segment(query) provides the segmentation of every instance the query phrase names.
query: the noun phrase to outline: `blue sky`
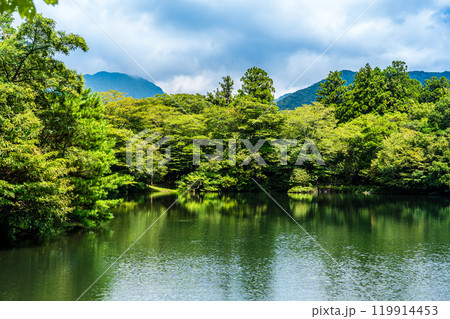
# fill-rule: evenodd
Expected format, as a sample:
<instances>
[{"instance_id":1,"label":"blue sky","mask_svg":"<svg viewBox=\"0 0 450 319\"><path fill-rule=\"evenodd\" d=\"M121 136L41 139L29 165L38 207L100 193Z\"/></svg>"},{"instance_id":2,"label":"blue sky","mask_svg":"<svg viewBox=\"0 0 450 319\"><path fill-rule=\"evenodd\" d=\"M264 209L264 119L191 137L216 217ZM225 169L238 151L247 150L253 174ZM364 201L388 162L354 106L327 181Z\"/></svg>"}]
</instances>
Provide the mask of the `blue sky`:
<instances>
[{"instance_id":1,"label":"blue sky","mask_svg":"<svg viewBox=\"0 0 450 319\"><path fill-rule=\"evenodd\" d=\"M325 77L329 71L345 69L357 70L368 62L373 66L385 67L395 60L404 60L411 70L440 71L450 70L450 0L380 0L359 20L355 21L375 0L280 0L276 1L252 0L161 0L157 1L149 0L74 0L87 12L142 65L146 72L139 67L71 0L60 0L60 4L54 7L47 6L36 0L38 11L55 20L59 29L83 35L90 49L88 53L75 52L68 57L62 57L68 66L86 74L91 74L102 70L140 76L148 79L147 71L167 93L204 93L217 87L221 77L230 74L235 81L236 89L240 87L239 80L247 68L255 66L265 69L274 80L277 96L282 95L304 71L308 70L288 91L292 92L309 85ZM352 26L327 53L318 59L325 50L342 35L348 26Z\"/></svg>"}]
</instances>

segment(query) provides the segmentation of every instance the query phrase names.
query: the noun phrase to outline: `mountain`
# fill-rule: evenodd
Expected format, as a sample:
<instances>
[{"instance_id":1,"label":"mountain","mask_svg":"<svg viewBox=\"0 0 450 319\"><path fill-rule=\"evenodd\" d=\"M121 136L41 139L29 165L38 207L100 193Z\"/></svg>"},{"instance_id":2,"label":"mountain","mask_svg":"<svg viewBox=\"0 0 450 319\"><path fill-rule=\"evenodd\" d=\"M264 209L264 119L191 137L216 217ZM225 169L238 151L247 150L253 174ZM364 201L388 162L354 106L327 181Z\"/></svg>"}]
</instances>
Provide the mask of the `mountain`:
<instances>
[{"instance_id":1,"label":"mountain","mask_svg":"<svg viewBox=\"0 0 450 319\"><path fill-rule=\"evenodd\" d=\"M450 80L450 71L438 72L434 72L416 71L412 71L411 73L410 71L410 76L412 79L416 79L420 81L423 85L424 84L426 79L430 79L431 77L435 77L439 78L441 77L445 77Z\"/></svg>"},{"instance_id":2,"label":"mountain","mask_svg":"<svg viewBox=\"0 0 450 319\"><path fill-rule=\"evenodd\" d=\"M142 98L155 96L155 95L164 93L160 87L145 79L138 77L130 76L126 74L118 73L111 73L103 71L92 75L87 74L84 76L87 87L91 87L94 92L105 92L111 90L116 90L125 93L134 98Z\"/></svg>"},{"instance_id":3,"label":"mountain","mask_svg":"<svg viewBox=\"0 0 450 319\"><path fill-rule=\"evenodd\" d=\"M308 87L289 94L285 94L276 101L278 106L280 110L287 109L294 109L305 104L310 104L316 100L315 94L319 88L319 84L324 82L326 80L324 79ZM347 85L353 82L353 79L356 72L347 70L342 71L342 78L347 81L346 83Z\"/></svg>"},{"instance_id":4,"label":"mountain","mask_svg":"<svg viewBox=\"0 0 450 319\"><path fill-rule=\"evenodd\" d=\"M319 88L319 84L324 82L326 80L324 79L308 87L289 94L286 94L276 100L277 104L280 110L289 109L294 109L305 104L310 104L316 100L315 94ZM417 79L424 85L425 80L434 77L438 78L443 77L450 79L450 71L439 72L411 71L409 76L413 79ZM354 76L357 72L346 70L342 71L342 77L346 82L347 85L353 83Z\"/></svg>"}]
</instances>

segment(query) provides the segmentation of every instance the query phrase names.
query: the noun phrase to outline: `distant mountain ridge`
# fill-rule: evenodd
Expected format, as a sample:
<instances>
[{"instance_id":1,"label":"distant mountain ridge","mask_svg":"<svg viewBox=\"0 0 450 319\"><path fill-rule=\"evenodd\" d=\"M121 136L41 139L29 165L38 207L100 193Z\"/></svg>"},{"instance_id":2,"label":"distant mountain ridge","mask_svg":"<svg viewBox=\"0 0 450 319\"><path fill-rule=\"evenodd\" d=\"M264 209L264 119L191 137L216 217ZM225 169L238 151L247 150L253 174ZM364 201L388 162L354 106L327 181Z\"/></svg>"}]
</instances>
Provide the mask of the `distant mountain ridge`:
<instances>
[{"instance_id":1,"label":"distant mountain ridge","mask_svg":"<svg viewBox=\"0 0 450 319\"><path fill-rule=\"evenodd\" d=\"M84 75L86 86L91 88L95 92L106 92L110 90L116 90L124 93L128 96L139 99L153 96L164 93L162 89L153 83L145 79L121 73L113 73L102 71L91 75L88 74Z\"/></svg>"},{"instance_id":2,"label":"distant mountain ridge","mask_svg":"<svg viewBox=\"0 0 450 319\"><path fill-rule=\"evenodd\" d=\"M289 109L295 109L295 108L306 104L310 104L316 100L315 94L319 88L319 84L324 82L326 80L324 79L310 86L292 93L286 94L281 97L276 101L278 106L280 110ZM450 80L450 71L438 72L411 71L409 76L413 79L417 79L424 85L425 80L434 77L440 78L441 77L445 77ZM346 85L353 83L354 76L358 72L347 70L342 70L342 78L346 81Z\"/></svg>"}]
</instances>

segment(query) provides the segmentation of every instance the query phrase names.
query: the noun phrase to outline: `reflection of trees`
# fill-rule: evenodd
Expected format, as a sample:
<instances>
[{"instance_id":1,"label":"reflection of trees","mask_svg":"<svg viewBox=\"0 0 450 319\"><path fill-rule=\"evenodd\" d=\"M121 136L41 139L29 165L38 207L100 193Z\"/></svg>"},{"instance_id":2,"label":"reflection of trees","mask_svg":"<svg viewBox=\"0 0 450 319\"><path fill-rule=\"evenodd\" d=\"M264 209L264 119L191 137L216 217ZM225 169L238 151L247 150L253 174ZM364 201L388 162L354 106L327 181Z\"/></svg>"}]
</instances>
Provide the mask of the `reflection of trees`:
<instances>
[{"instance_id":1,"label":"reflection of trees","mask_svg":"<svg viewBox=\"0 0 450 319\"><path fill-rule=\"evenodd\" d=\"M202 299L269 299L280 297L279 283L294 286L282 298L296 298L300 291L307 292L313 282L318 292L315 298L343 299L343 294L350 299L365 298L356 286L265 194L189 194L182 197L98 283L86 294L85 299L122 299L126 298L167 299L194 299L203 291ZM377 297L383 299L409 298L420 287L428 287L423 273L429 265L427 261L440 266L448 254L449 240L450 200L446 198L388 196L310 195L289 196L284 194L273 194L277 201L351 273ZM0 250L0 299L74 300L137 238L174 202L176 195L160 197L140 195L131 198L115 211L116 218L100 232L70 236L41 246ZM165 294L151 295L157 292L165 292L164 287L172 289ZM308 281L311 274L319 279ZM189 294L198 287L195 295Z\"/></svg>"},{"instance_id":2,"label":"reflection of trees","mask_svg":"<svg viewBox=\"0 0 450 319\"><path fill-rule=\"evenodd\" d=\"M57 240L37 246L15 247L0 251L0 300L74 300L98 278L103 272L137 237L136 232L143 232L147 226L146 222L150 214L152 219L157 213L161 214L165 206L166 198L153 205L152 211L149 215L142 212L150 210L150 197L142 196L126 202L116 211L117 218L97 232L77 234L61 238ZM86 295L86 299L102 299L101 290L95 287ZM99 283L99 287L105 286L112 278L111 274L106 274Z\"/></svg>"},{"instance_id":3,"label":"reflection of trees","mask_svg":"<svg viewBox=\"0 0 450 319\"><path fill-rule=\"evenodd\" d=\"M355 228L360 231L365 230L371 232L375 231L379 227L383 227L383 232L391 232L396 235L401 227L407 228L409 232L411 227L422 228L426 225L432 225L438 227L448 228L450 221L450 199L443 197L421 197L399 196L374 196L334 194L332 195L307 195L312 197L296 199L290 198L289 207L293 215L298 218L307 222L312 225L330 225L346 227L348 231Z\"/></svg>"},{"instance_id":4,"label":"reflection of trees","mask_svg":"<svg viewBox=\"0 0 450 319\"><path fill-rule=\"evenodd\" d=\"M437 265L448 256L450 211L450 199L443 197L379 196L362 196L332 194L315 196L311 199L291 199L290 208L293 214L332 255L364 285L371 287L372 293L380 299L408 299L412 283L420 281L424 271L417 267L412 267L413 264L425 264L436 259ZM325 271L331 284L326 289L337 295L343 285L353 285L342 271L336 272L336 265L329 261L325 262L330 257L320 254L324 259ZM367 298L354 287L355 293L348 298Z\"/></svg>"},{"instance_id":5,"label":"reflection of trees","mask_svg":"<svg viewBox=\"0 0 450 319\"><path fill-rule=\"evenodd\" d=\"M193 290L201 291L211 285L216 287L211 295L201 297L208 299L270 299L271 284L273 268L271 264L274 258L274 243L277 230L267 212L268 201L264 194L255 194L251 196L241 195L204 194L200 195L189 194L178 199L178 203L167 212L120 262L117 271L112 270L110 274L87 294L87 299L94 298L119 299L125 297L116 295L117 290L125 288L130 273L142 280L142 286L125 294L126 296L136 290L146 291L153 286L157 292L162 287L172 287L172 294L165 297L169 299L189 299ZM138 198L133 205L123 205L116 213L118 217L109 227L114 234L112 242L119 243L115 250L119 255L123 243L130 243L142 233L173 201L175 197L169 196L152 202L150 198ZM149 294L149 299L159 299L163 296ZM185 295L176 295L181 291ZM190 285L190 290L185 288Z\"/></svg>"},{"instance_id":6,"label":"reflection of trees","mask_svg":"<svg viewBox=\"0 0 450 319\"><path fill-rule=\"evenodd\" d=\"M180 199L181 208L171 212L171 217L175 221L191 219L195 226L195 233L192 227L186 228L186 233L181 237L201 241L200 245L193 245L188 249L179 249L189 257L195 248L202 251L193 253L204 256L220 268L214 272L217 277L221 278L218 282L223 291L222 299L270 299L270 291L273 268L271 264L273 260L275 238L277 230L273 226L271 220L267 216L268 198L263 194L214 194L209 193L205 194L195 195L190 194ZM175 241L170 245L186 245L186 242L182 243ZM173 227L167 223L168 228Z\"/></svg>"},{"instance_id":7,"label":"reflection of trees","mask_svg":"<svg viewBox=\"0 0 450 319\"><path fill-rule=\"evenodd\" d=\"M105 259L113 254L105 244L112 236L108 230L97 234L76 235L62 238L58 241L37 247L33 246L0 251L1 266L0 277L0 300L75 300L101 273L108 266L107 263L112 259Z\"/></svg>"},{"instance_id":8,"label":"reflection of trees","mask_svg":"<svg viewBox=\"0 0 450 319\"><path fill-rule=\"evenodd\" d=\"M267 210L267 206L268 198L263 194L253 194L253 196L249 196L248 194L229 194L207 193L202 194L187 194L178 200L189 212L190 212L196 215L214 213L224 215L230 215L244 217L254 217L263 215Z\"/></svg>"}]
</instances>

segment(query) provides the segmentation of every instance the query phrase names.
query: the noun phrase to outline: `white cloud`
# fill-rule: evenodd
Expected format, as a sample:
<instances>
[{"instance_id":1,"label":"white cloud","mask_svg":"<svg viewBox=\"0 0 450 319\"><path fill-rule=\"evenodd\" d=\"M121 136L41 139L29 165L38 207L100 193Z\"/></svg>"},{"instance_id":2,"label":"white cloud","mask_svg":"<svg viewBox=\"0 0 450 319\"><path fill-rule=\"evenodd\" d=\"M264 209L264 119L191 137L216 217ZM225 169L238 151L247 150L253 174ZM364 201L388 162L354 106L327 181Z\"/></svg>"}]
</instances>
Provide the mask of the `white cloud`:
<instances>
[{"instance_id":1,"label":"white cloud","mask_svg":"<svg viewBox=\"0 0 450 319\"><path fill-rule=\"evenodd\" d=\"M118 0L77 0L111 35L119 43L169 92L197 92L204 93L215 88L223 75L230 74L235 78L235 88L239 87L238 79L248 67L255 65L266 69L273 78L278 95L283 93L311 64L326 48L338 38L374 0L317 0L249 1L234 0L212 1L200 0L156 1L138 0L126 3ZM448 38L449 26L445 20L450 0L436 0L426 3L416 0L403 0L395 1L381 0L349 30L295 85L296 89L307 86L323 78L330 70L343 69L358 69L367 62L382 67L397 59L405 60L411 69L419 69L441 71L450 69L450 57L446 55L450 48L450 42ZM71 1L60 1L59 5L52 7L38 4L38 9L57 21L57 28L82 35L90 47L89 54L76 53L64 59L69 66L83 73L94 73L102 70L120 72L146 77L145 73L93 22Z\"/></svg>"},{"instance_id":2,"label":"white cloud","mask_svg":"<svg viewBox=\"0 0 450 319\"><path fill-rule=\"evenodd\" d=\"M193 76L187 75L177 75L172 78L166 82L160 82L161 86L168 92L173 93L181 93L179 92L188 93L196 93L200 91L204 92L212 90L217 85L212 82L213 76L212 72L205 71L200 74L194 75Z\"/></svg>"}]
</instances>

